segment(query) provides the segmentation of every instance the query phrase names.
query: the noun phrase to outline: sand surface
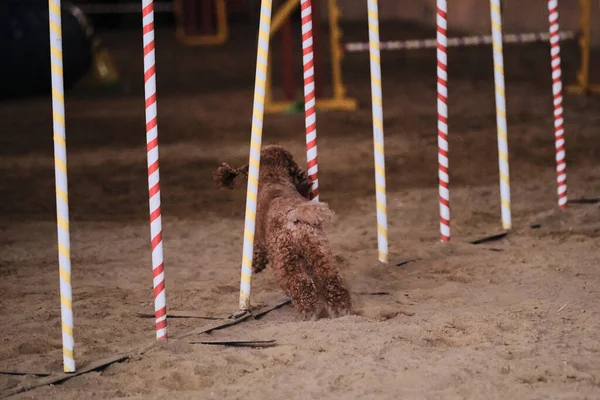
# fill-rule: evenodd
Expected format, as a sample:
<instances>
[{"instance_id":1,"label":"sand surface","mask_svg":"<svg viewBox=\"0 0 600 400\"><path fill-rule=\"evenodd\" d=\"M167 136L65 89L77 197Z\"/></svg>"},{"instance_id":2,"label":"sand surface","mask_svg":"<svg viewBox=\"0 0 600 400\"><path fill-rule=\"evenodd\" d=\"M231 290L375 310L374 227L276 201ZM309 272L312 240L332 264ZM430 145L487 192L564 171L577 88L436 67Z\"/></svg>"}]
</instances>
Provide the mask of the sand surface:
<instances>
[{"instance_id":1,"label":"sand surface","mask_svg":"<svg viewBox=\"0 0 600 400\"><path fill-rule=\"evenodd\" d=\"M130 94L117 94L96 90L92 82L83 82L67 98L67 133L71 214L76 363L81 368L101 358L150 345L148 352L102 370L15 396L22 399L166 399L228 398L232 399L600 399L600 205L573 203L565 213L557 210L549 52L547 45L506 46L507 99L514 230L503 240L477 245L468 241L501 231L491 48L451 50L449 59L450 161L452 243L439 243L436 130L435 53L430 50L383 55L390 263L382 266L377 260L368 55L347 55L344 66L349 94L362 102L360 111L318 113L321 200L328 202L339 218L328 232L336 257L357 301L356 315L336 319L303 322L289 305L255 320L193 339L277 340L274 347L258 349L191 344L177 337L215 321L199 319L169 319L170 342L154 343L154 320L136 316L153 310L147 195L140 35L137 30L103 34L130 86ZM209 317L226 317L237 310L245 193L215 191L210 174L222 160L241 165L247 161L255 54L253 29L234 32L232 44L217 48L184 48L173 40L171 30L157 32L159 121L167 301L169 311L191 311ZM62 372L50 101L44 98L0 104L0 272L1 298L0 371ZM568 186L570 199L600 197L600 98L565 96ZM263 142L287 146L302 164L304 160L303 114L266 116ZM254 277L252 302L257 308L283 296L270 270ZM575 42L563 45L565 80L572 81L577 63ZM38 380L31 376L0 375L1 391ZM383 25L384 37L407 37L421 33ZM366 37L365 26L345 30L350 38Z\"/></svg>"}]
</instances>

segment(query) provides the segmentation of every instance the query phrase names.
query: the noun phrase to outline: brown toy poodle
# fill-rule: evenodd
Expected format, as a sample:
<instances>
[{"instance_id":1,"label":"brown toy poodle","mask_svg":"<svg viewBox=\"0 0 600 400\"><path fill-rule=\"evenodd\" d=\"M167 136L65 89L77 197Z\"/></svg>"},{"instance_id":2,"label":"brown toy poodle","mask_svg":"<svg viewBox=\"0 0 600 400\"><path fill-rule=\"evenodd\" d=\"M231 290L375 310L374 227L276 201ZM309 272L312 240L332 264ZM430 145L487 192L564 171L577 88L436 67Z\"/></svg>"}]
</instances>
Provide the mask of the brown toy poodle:
<instances>
[{"instance_id":1,"label":"brown toy poodle","mask_svg":"<svg viewBox=\"0 0 600 400\"><path fill-rule=\"evenodd\" d=\"M294 307L301 312L305 319L323 317L327 311L330 317L345 315L351 310L351 297L334 262L334 258L323 230L323 224L331 220L334 215L325 203L310 202L311 182L307 175L295 162L290 152L280 146L271 145L263 147L261 154L253 263L253 271L257 273L263 270L269 262L276 274L283 289L292 300ZM234 169L224 162L215 172L214 177L219 187L233 189L235 177L241 175L247 178L248 165Z\"/></svg>"}]
</instances>

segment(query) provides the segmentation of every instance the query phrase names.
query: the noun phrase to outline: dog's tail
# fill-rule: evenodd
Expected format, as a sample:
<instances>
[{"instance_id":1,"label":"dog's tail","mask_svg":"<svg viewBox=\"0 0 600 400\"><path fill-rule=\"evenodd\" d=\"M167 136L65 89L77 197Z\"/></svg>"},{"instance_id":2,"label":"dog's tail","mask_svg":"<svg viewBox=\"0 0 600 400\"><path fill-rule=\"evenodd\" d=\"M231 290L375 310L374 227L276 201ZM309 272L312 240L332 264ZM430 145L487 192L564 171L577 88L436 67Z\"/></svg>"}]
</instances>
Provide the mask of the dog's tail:
<instances>
[{"instance_id":1,"label":"dog's tail","mask_svg":"<svg viewBox=\"0 0 600 400\"><path fill-rule=\"evenodd\" d=\"M292 223L302 222L317 227L330 222L334 219L335 215L326 203L317 203L307 202L296 208L289 214Z\"/></svg>"},{"instance_id":2,"label":"dog's tail","mask_svg":"<svg viewBox=\"0 0 600 400\"><path fill-rule=\"evenodd\" d=\"M213 179L220 188L233 189L234 187L235 180L239 175L243 175L246 179L248 175L248 165L245 165L239 168L235 169L230 166L226 163L222 163L220 167L216 169L213 175Z\"/></svg>"}]
</instances>

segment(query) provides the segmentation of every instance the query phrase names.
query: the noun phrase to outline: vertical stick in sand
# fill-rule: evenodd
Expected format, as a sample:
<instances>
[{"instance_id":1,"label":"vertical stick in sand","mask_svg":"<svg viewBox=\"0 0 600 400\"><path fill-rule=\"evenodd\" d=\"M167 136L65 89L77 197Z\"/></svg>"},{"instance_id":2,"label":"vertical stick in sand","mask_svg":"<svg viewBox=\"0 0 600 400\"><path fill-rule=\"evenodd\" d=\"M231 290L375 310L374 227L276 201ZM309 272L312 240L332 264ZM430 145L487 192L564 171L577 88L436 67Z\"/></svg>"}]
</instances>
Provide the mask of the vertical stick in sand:
<instances>
[{"instance_id":1,"label":"vertical stick in sand","mask_svg":"<svg viewBox=\"0 0 600 400\"><path fill-rule=\"evenodd\" d=\"M565 209L567 205L567 191L566 174L565 151L564 124L562 100L563 101L562 93L561 70L560 45L559 23L558 4L557 0L548 0L549 20L549 27L551 50L551 63L552 71L554 114L555 138L556 156L558 205L560 209Z\"/></svg>"},{"instance_id":2,"label":"vertical stick in sand","mask_svg":"<svg viewBox=\"0 0 600 400\"><path fill-rule=\"evenodd\" d=\"M490 0L493 56L495 83L495 92L498 146L501 207L501 218L503 229L510 230L512 225L511 218L509 167L507 133L506 110L503 57L502 30L502 25L500 5L500 0Z\"/></svg>"},{"instance_id":3,"label":"vertical stick in sand","mask_svg":"<svg viewBox=\"0 0 600 400\"><path fill-rule=\"evenodd\" d=\"M159 161L156 88L154 21L154 5L153 0L142 0L143 34L144 71L145 93L145 103L148 175L150 222L152 253L153 280L156 326L156 336L158 340L167 340L167 321L165 281L163 254L161 206L159 175Z\"/></svg>"},{"instance_id":4,"label":"vertical stick in sand","mask_svg":"<svg viewBox=\"0 0 600 400\"><path fill-rule=\"evenodd\" d=\"M447 0L437 0L437 87L438 137L438 165L439 187L440 228L441 242L448 242L450 239L450 217L449 192L448 127L448 112L447 99L448 95L447 82L448 77L447 72Z\"/></svg>"},{"instance_id":5,"label":"vertical stick in sand","mask_svg":"<svg viewBox=\"0 0 600 400\"><path fill-rule=\"evenodd\" d=\"M49 0L49 18L51 69L54 150L55 160L55 174L57 217L58 250L60 285L63 356L64 372L75 372L72 299L69 214L66 142L63 67L61 4L60 0Z\"/></svg>"},{"instance_id":6,"label":"vertical stick in sand","mask_svg":"<svg viewBox=\"0 0 600 400\"><path fill-rule=\"evenodd\" d=\"M260 24L258 42L255 83L252 123L247 192L246 208L241 275L240 300L240 310L250 310L250 300L252 269L253 251L258 188L258 182L260 163L260 155L262 139L265 93L266 84L272 4L272 0L261 0Z\"/></svg>"},{"instance_id":7,"label":"vertical stick in sand","mask_svg":"<svg viewBox=\"0 0 600 400\"><path fill-rule=\"evenodd\" d=\"M315 85L315 75L313 45L312 10L311 0L301 0L302 35L303 67L304 81L305 118L306 138L306 145L308 169L307 173L312 183L312 190L311 197L314 202L319 202L318 173L317 150L316 110Z\"/></svg>"},{"instance_id":8,"label":"vertical stick in sand","mask_svg":"<svg viewBox=\"0 0 600 400\"><path fill-rule=\"evenodd\" d=\"M384 148L383 114L382 105L382 86L380 56L379 22L378 13L378 4L377 0L368 0L368 20L371 81L372 103L374 148L374 159L376 191L377 221L378 243L378 260L383 263L388 263L388 238L387 215L386 186L385 171Z\"/></svg>"}]
</instances>

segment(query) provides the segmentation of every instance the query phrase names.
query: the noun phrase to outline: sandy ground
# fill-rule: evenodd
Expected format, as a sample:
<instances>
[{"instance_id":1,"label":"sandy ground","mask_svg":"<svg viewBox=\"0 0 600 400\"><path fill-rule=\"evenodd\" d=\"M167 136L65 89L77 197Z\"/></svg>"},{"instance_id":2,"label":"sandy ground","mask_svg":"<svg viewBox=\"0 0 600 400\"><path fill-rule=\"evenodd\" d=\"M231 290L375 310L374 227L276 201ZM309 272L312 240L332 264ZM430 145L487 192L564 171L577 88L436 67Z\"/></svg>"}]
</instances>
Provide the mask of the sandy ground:
<instances>
[{"instance_id":1,"label":"sandy ground","mask_svg":"<svg viewBox=\"0 0 600 400\"><path fill-rule=\"evenodd\" d=\"M210 334L209 338L276 340L277 346L261 349L237 348L191 344L177 337L214 320L169 319L171 342L155 344L153 320L136 317L137 313L153 311L147 208L140 37L138 30L103 34L130 85L130 94L105 92L84 81L67 98L68 159L71 208L76 360L80 369L97 359L149 345L149 352L106 369L15 396L22 399L140 398L312 399L600 399L600 268L600 205L572 204L566 212L557 211L549 57L547 45L506 48L507 95L514 229L507 239L475 246L468 240L500 231L497 159L491 54L490 48L450 51L450 171L453 242L439 244L434 51L383 55L390 250L390 266L377 263L368 60L367 55L350 55L344 60L349 92L364 105L359 111L318 113L321 196L339 216L329 233L335 254L357 302L357 315L303 323L289 306L261 318ZM211 181L211 172L223 160L243 164L248 154L255 44L253 30L234 32L232 44L218 48L183 48L173 40L171 31L158 31L159 118L167 295L169 311L193 311L211 317L226 317L237 308L245 192L217 192ZM1 315L0 371L62 372L50 101L46 98L0 104L0 235ZM600 196L600 98L565 97L569 198ZM267 116L263 141L288 146L303 162L303 115ZM269 269L254 278L253 304L259 306L283 296ZM577 63L575 43L564 44L565 79L572 80ZM36 377L0 375L0 390L36 381ZM384 37L419 35L383 26ZM350 37L366 37L366 29L345 29Z\"/></svg>"}]
</instances>

